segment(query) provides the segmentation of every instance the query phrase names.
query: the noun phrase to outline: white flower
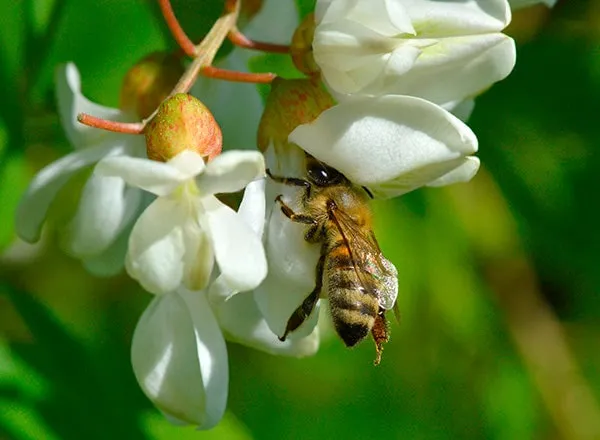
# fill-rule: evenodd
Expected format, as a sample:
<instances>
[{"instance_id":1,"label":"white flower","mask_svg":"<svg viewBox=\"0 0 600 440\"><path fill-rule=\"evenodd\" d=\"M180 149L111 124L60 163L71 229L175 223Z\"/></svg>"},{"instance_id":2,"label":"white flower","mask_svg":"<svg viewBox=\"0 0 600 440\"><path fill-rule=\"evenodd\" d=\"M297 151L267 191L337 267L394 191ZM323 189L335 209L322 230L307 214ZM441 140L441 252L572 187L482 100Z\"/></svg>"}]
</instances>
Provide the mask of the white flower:
<instances>
[{"instance_id":1,"label":"white flower","mask_svg":"<svg viewBox=\"0 0 600 440\"><path fill-rule=\"evenodd\" d=\"M266 152L266 161L273 175L303 178L306 174L303 156L306 152L341 172L356 185L365 186L378 198L394 197L423 186L437 186L470 180L479 168L479 159L470 155L477 151L477 139L467 125L439 106L421 98L406 96L389 95L378 97L354 97L323 111L312 123L300 125L293 130L288 138L291 145L281 144L275 139ZM302 212L298 188L269 182L267 189L268 214L265 244L269 269L266 279L255 291L256 301L271 330L282 336L290 316L314 288L317 262L320 251L319 247L304 241L305 225L290 221L273 202L277 194L283 194L284 199L295 212ZM317 323L318 313L317 309L300 328L291 334L291 338L309 335Z\"/></svg>"},{"instance_id":2,"label":"white flower","mask_svg":"<svg viewBox=\"0 0 600 440\"><path fill-rule=\"evenodd\" d=\"M442 108L423 99L409 96L389 95L378 97L352 98L325 111L312 123L298 126L289 136L289 140L320 160L341 172L355 184L368 187L375 197L386 198L398 196L425 185L437 186L470 180L479 168L479 159L470 155L477 151L478 145L476 137L467 125Z\"/></svg>"},{"instance_id":3,"label":"white flower","mask_svg":"<svg viewBox=\"0 0 600 440\"><path fill-rule=\"evenodd\" d=\"M466 0L462 2L431 0L318 0L316 10L316 26L313 44L314 58L321 69L326 83L340 100L347 94L375 95L394 94L418 96L441 105L470 98L507 76L515 65L515 47L512 39L501 33L511 20L510 8L506 0Z\"/></svg>"},{"instance_id":4,"label":"white flower","mask_svg":"<svg viewBox=\"0 0 600 440\"><path fill-rule=\"evenodd\" d=\"M109 120L124 121L129 117L119 110L101 106L88 100L81 94L80 77L74 64L70 63L57 69L56 80L58 107L64 129L75 151L45 167L33 178L17 210L16 230L19 236L29 242L37 242L49 208L56 195L72 176L83 169L107 157L145 156L145 144L143 136L139 136L111 133L81 125L76 119L78 113L83 112ZM64 241L68 251L90 263L88 267L102 273L114 273L122 267L124 253L119 253L118 238L125 234L139 210L142 202L142 193L137 189L126 186L124 180L118 177L110 177L93 174L85 185L76 214L67 228L67 234Z\"/></svg>"},{"instance_id":5,"label":"white flower","mask_svg":"<svg viewBox=\"0 0 600 440\"><path fill-rule=\"evenodd\" d=\"M218 200L213 194L236 192L243 188L250 182L264 175L264 161L259 152L230 151L220 155L205 165L202 157L194 152L185 150L166 163L137 158L117 157L107 159L97 166L96 172L103 176L118 176L133 186L159 196L140 216L131 232L126 260L127 272L151 293L173 292L182 282L189 290L199 290L207 286L215 258L223 277L239 291L252 289L264 278L266 271L264 252L259 238L237 215L233 210Z\"/></svg>"},{"instance_id":6,"label":"white flower","mask_svg":"<svg viewBox=\"0 0 600 440\"><path fill-rule=\"evenodd\" d=\"M228 361L224 338L275 354L301 356L313 354L318 348L318 335L315 331L311 337L293 341L280 342L267 326L258 309L250 292L229 295L228 301L209 302L205 291L191 291L180 287L176 291L157 296L142 315L135 331L132 346L132 365L140 386L152 402L170 419L175 422L198 425L202 429L208 429L216 425L225 411L228 391ZM265 207L264 198L264 180L248 184L238 214L255 232L260 232L264 224ZM228 285L225 278L219 277L219 288L230 292L236 289Z\"/></svg>"},{"instance_id":7,"label":"white flower","mask_svg":"<svg viewBox=\"0 0 600 440\"><path fill-rule=\"evenodd\" d=\"M512 9L512 10L516 10L537 4L543 4L550 8L554 6L557 0L508 0Z\"/></svg>"}]
</instances>

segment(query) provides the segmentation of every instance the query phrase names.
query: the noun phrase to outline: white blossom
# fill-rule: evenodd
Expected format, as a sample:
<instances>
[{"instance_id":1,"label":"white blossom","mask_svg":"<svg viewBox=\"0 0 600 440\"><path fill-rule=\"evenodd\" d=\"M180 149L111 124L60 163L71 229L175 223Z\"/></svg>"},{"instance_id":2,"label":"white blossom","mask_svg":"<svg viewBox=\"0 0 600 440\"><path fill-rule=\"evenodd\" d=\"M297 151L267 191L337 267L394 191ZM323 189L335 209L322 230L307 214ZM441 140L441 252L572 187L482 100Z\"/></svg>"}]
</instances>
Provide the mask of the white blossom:
<instances>
[{"instance_id":1,"label":"white blossom","mask_svg":"<svg viewBox=\"0 0 600 440\"><path fill-rule=\"evenodd\" d=\"M250 182L264 175L264 161L259 152L229 151L218 156L206 165L200 155L191 151L185 150L166 163L137 158L119 157L107 159L97 166L96 172L104 176L119 176L131 185L142 189L158 196L138 219L130 235L126 260L127 272L150 292L158 294L173 291L183 283L189 290L199 290L206 287L216 259L223 277L240 291L254 288L265 277L266 265L261 241L232 209L217 199L214 194L240 191Z\"/></svg>"},{"instance_id":2,"label":"white blossom","mask_svg":"<svg viewBox=\"0 0 600 440\"><path fill-rule=\"evenodd\" d=\"M317 0L316 25L313 46L314 57L322 72L325 82L341 101L348 94L372 95L397 94L417 96L441 105L453 102L457 103L474 96L508 75L515 64L515 48L513 40L500 32L510 23L510 9L506 0L466 0L462 2L429 0Z\"/></svg>"},{"instance_id":3,"label":"white blossom","mask_svg":"<svg viewBox=\"0 0 600 440\"><path fill-rule=\"evenodd\" d=\"M324 111L311 123L298 126L289 136L290 145L270 145L266 155L267 163L273 174L288 177L305 177L304 151L341 172L355 185L368 187L377 199L395 197L423 186L437 186L470 180L479 168L479 160L471 155L477 151L477 139L467 125L444 109L423 99L407 96L388 95L380 97L357 97L342 102ZM255 297L260 309L273 332L282 336L290 316L314 288L317 262L321 248L304 240L305 225L291 222L273 202L277 194L283 194L284 199L295 212L303 212L297 188L270 181L267 191L268 214L265 244L269 269L266 279L255 291ZM302 327L290 335L292 339L310 334L317 323L319 305Z\"/></svg>"},{"instance_id":4,"label":"white blossom","mask_svg":"<svg viewBox=\"0 0 600 440\"><path fill-rule=\"evenodd\" d=\"M228 285L226 277L219 276L209 289L212 293L212 302L205 291L192 291L181 287L172 292L157 295L141 317L135 331L132 346L132 362L135 374L142 389L151 401L173 422L196 425L202 429L208 429L216 425L225 412L228 389L228 360L224 338L271 353L293 356L303 356L312 354L318 349L318 333L314 332L310 337L298 340L281 342L269 328L255 303L251 292L236 293L237 286ZM251 182L247 187L238 214L253 231L260 234L264 225L265 210L264 180ZM219 297L217 291L226 292L227 300Z\"/></svg>"},{"instance_id":5,"label":"white blossom","mask_svg":"<svg viewBox=\"0 0 600 440\"><path fill-rule=\"evenodd\" d=\"M290 135L289 140L313 156L341 172L355 184L368 187L375 197L384 198L395 197L420 187L428 185L436 186L470 180L478 170L479 160L471 155L477 151L478 145L477 138L467 125L442 108L423 99L409 96L388 95L379 97L354 98L343 102L325 111L312 123L298 126Z\"/></svg>"},{"instance_id":6,"label":"white blossom","mask_svg":"<svg viewBox=\"0 0 600 440\"><path fill-rule=\"evenodd\" d=\"M131 117L117 109L108 108L91 102L81 94L80 76L75 64L69 63L58 68L56 72L56 84L59 112L64 130L75 151L43 168L32 180L17 210L16 230L20 237L29 242L38 241L49 207L58 193L74 174L108 157L141 157L145 155L145 145L143 136L138 136L112 133L85 126L77 121L77 115L82 112L114 121L125 121ZM93 174L85 184L75 216L67 227L63 242L70 253L82 259L92 271L103 274L115 273L122 267L124 252L119 239L126 234L142 205L142 193L138 189L128 187L123 179Z\"/></svg>"}]
</instances>

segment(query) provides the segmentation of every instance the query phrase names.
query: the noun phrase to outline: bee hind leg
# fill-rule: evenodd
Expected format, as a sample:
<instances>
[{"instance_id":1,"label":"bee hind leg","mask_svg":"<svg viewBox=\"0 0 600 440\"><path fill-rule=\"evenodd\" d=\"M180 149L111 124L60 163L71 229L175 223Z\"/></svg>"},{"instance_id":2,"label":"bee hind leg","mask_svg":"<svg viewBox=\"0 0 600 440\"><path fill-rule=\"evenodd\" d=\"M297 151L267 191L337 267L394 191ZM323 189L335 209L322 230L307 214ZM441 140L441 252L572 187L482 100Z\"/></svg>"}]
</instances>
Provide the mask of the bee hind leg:
<instances>
[{"instance_id":1,"label":"bee hind leg","mask_svg":"<svg viewBox=\"0 0 600 440\"><path fill-rule=\"evenodd\" d=\"M384 310L380 308L380 310L376 317L374 325L371 331L376 347L376 357L374 361L374 365L380 365L383 349L383 344L389 341L388 326Z\"/></svg>"},{"instance_id":2,"label":"bee hind leg","mask_svg":"<svg viewBox=\"0 0 600 440\"><path fill-rule=\"evenodd\" d=\"M319 260L316 270L317 274L316 284L314 289L310 294L294 312L288 321L284 334L279 339L281 342L285 341L289 333L295 330L302 325L311 314L319 298L322 287L322 280L325 257L323 254Z\"/></svg>"}]
</instances>

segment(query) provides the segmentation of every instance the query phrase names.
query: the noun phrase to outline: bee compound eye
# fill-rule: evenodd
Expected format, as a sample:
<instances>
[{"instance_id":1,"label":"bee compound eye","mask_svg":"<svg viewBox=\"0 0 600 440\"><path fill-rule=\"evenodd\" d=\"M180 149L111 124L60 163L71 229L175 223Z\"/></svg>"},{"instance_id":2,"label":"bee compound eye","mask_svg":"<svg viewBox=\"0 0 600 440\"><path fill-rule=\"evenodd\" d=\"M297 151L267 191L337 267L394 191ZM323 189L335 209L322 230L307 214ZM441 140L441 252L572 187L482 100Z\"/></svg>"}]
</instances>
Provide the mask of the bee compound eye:
<instances>
[{"instance_id":1,"label":"bee compound eye","mask_svg":"<svg viewBox=\"0 0 600 440\"><path fill-rule=\"evenodd\" d=\"M324 164L320 162L316 162L309 167L307 171L308 176L311 181L318 185L322 186L331 185L339 182L342 177L341 173L333 168L329 167Z\"/></svg>"}]
</instances>

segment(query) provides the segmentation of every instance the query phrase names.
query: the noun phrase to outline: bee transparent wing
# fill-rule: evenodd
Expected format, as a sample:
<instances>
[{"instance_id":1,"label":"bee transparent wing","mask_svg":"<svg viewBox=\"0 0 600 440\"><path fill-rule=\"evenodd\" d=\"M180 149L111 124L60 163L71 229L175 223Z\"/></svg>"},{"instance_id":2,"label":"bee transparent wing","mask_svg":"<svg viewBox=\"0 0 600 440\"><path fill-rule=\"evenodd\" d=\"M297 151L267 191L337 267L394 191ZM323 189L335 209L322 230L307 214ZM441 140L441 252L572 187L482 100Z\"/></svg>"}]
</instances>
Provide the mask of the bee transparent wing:
<instances>
[{"instance_id":1,"label":"bee transparent wing","mask_svg":"<svg viewBox=\"0 0 600 440\"><path fill-rule=\"evenodd\" d=\"M344 211L336 210L333 214L334 220L347 246L358 278L364 288L368 290L369 286L376 286L373 293L378 299L380 307L386 310L393 309L398 293L397 270L393 264L383 256L377 241L371 230L363 231Z\"/></svg>"}]
</instances>

